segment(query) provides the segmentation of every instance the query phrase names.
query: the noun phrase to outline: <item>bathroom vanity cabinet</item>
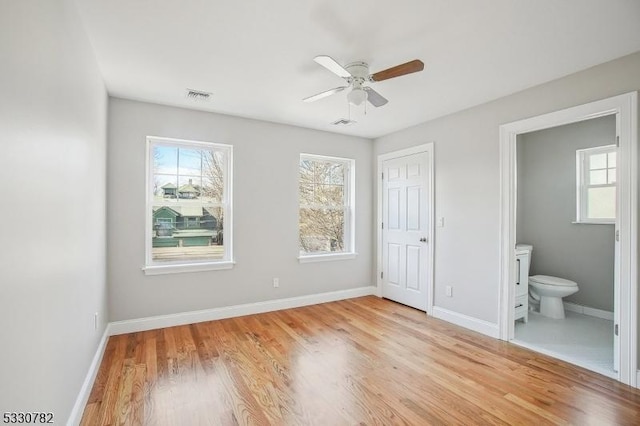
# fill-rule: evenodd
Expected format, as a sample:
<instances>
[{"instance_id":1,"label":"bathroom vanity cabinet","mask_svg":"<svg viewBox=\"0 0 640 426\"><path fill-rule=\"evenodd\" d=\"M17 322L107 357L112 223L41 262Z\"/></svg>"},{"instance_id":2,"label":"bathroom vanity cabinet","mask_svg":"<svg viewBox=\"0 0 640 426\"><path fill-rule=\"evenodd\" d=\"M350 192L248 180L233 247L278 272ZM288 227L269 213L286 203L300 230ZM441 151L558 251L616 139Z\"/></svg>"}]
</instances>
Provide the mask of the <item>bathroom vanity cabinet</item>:
<instances>
[{"instance_id":1,"label":"bathroom vanity cabinet","mask_svg":"<svg viewBox=\"0 0 640 426\"><path fill-rule=\"evenodd\" d=\"M516 271L515 294L515 310L514 321L522 318L525 323L528 321L528 278L530 255L527 250L516 250Z\"/></svg>"}]
</instances>

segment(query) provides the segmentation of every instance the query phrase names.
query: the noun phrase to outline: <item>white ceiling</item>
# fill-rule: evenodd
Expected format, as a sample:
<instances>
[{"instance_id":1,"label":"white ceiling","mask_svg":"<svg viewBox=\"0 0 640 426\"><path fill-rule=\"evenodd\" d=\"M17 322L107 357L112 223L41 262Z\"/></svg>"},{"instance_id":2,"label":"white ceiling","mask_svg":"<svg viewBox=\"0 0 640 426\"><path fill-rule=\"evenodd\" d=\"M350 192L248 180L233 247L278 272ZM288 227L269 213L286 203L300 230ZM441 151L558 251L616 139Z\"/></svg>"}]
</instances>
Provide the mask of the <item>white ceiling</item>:
<instances>
[{"instance_id":1,"label":"white ceiling","mask_svg":"<svg viewBox=\"0 0 640 426\"><path fill-rule=\"evenodd\" d=\"M110 95L186 107L373 138L515 92L640 50L640 0L396 0L392 1L372 0L76 0L97 56ZM312 61L318 54L330 55L342 64L355 61L369 62L372 73L416 58L425 62L425 71L373 84L375 89L391 101L379 109L369 107L365 116L361 108L352 108L352 116L358 123L344 128L328 124L347 115L346 91L307 105L300 99L343 84L342 80ZM213 99L206 103L186 99L186 88L213 92Z\"/></svg>"}]
</instances>

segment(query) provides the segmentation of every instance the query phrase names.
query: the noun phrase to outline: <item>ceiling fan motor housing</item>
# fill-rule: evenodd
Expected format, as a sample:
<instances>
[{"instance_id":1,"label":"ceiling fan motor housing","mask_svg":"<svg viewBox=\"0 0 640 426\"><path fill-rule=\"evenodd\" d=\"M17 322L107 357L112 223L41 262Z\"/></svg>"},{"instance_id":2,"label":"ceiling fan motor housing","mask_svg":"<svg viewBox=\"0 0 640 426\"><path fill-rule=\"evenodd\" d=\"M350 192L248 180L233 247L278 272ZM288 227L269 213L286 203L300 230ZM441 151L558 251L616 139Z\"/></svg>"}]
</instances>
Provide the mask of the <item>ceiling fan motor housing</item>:
<instances>
[{"instance_id":1,"label":"ceiling fan motor housing","mask_svg":"<svg viewBox=\"0 0 640 426\"><path fill-rule=\"evenodd\" d=\"M355 62L349 64L345 66L345 69L351 74L353 83L356 84L361 85L365 82L369 80L369 68L368 64L364 62L359 61Z\"/></svg>"},{"instance_id":2,"label":"ceiling fan motor housing","mask_svg":"<svg viewBox=\"0 0 640 426\"><path fill-rule=\"evenodd\" d=\"M368 65L364 62L354 62L345 66L345 69L353 76L347 80L352 86L352 90L347 96L347 100L353 105L358 106L367 100L368 94L363 88L364 83L369 80L369 70Z\"/></svg>"}]
</instances>

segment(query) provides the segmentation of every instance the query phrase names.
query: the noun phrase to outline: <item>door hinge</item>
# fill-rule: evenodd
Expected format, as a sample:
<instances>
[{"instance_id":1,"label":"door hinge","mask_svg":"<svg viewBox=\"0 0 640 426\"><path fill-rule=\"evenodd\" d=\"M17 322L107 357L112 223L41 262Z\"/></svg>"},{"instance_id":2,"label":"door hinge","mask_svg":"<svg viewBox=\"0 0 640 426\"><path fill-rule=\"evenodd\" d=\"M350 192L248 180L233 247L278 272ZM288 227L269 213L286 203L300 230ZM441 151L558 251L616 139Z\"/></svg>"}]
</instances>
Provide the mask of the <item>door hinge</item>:
<instances>
[{"instance_id":1,"label":"door hinge","mask_svg":"<svg viewBox=\"0 0 640 426\"><path fill-rule=\"evenodd\" d=\"M384 224L383 221L381 224L381 228L384 229Z\"/></svg>"},{"instance_id":2,"label":"door hinge","mask_svg":"<svg viewBox=\"0 0 640 426\"><path fill-rule=\"evenodd\" d=\"M619 230L616 230L615 235L615 239L618 243L620 240L620 234Z\"/></svg>"},{"instance_id":3,"label":"door hinge","mask_svg":"<svg viewBox=\"0 0 640 426\"><path fill-rule=\"evenodd\" d=\"M382 271L380 275L381 279L383 279L383 274L384 274Z\"/></svg>"},{"instance_id":4,"label":"door hinge","mask_svg":"<svg viewBox=\"0 0 640 426\"><path fill-rule=\"evenodd\" d=\"M381 179L384 180L384 173L382 173L381 176L382 176Z\"/></svg>"},{"instance_id":5,"label":"door hinge","mask_svg":"<svg viewBox=\"0 0 640 426\"><path fill-rule=\"evenodd\" d=\"M615 324L614 328L614 332L615 336L618 336L619 334L619 325L617 324Z\"/></svg>"},{"instance_id":6,"label":"door hinge","mask_svg":"<svg viewBox=\"0 0 640 426\"><path fill-rule=\"evenodd\" d=\"M616 136L616 146L619 147L620 147L620 140L619 136Z\"/></svg>"}]
</instances>

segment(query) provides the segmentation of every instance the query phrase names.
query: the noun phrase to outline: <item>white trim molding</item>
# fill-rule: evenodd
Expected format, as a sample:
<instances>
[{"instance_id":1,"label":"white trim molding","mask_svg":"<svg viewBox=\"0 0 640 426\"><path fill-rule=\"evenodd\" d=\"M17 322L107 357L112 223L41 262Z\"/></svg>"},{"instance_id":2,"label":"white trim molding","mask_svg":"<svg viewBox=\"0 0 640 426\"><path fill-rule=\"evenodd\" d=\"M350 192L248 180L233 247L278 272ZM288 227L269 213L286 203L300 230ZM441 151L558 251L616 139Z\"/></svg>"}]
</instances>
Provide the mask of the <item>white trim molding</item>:
<instances>
[{"instance_id":1,"label":"white trim molding","mask_svg":"<svg viewBox=\"0 0 640 426\"><path fill-rule=\"evenodd\" d=\"M430 142L425 144L419 145L409 148L378 155L376 176L377 186L377 204L376 237L376 296L383 297L381 272L384 270L383 265L382 234L383 208L382 204L383 198L383 190L382 173L384 161L405 156L426 152L428 155L429 179L428 196L428 228L427 232L428 250L427 256L428 260L427 269L427 298L426 313L433 316L434 300L434 282L435 276L434 272L435 222L434 218L435 214L435 175L434 142Z\"/></svg>"},{"instance_id":2,"label":"white trim molding","mask_svg":"<svg viewBox=\"0 0 640 426\"><path fill-rule=\"evenodd\" d=\"M517 195L516 168L516 141L519 134L536 131L610 115L615 115L618 141L618 212L617 225L619 233L619 241L616 245L617 255L615 277L617 287L614 320L619 326L618 350L619 370L618 381L635 387L637 379L637 307L638 223L638 92L631 92L602 100L506 124L500 126L500 239L499 254L500 264L499 301L499 338L510 341L514 336L514 315L515 289L509 284L515 282L516 206Z\"/></svg>"},{"instance_id":3,"label":"white trim molding","mask_svg":"<svg viewBox=\"0 0 640 426\"><path fill-rule=\"evenodd\" d=\"M347 260L351 260L357 258L357 253L353 252L344 252L342 253L334 253L320 254L299 256L298 259L299 263L308 263L330 261Z\"/></svg>"},{"instance_id":4,"label":"white trim molding","mask_svg":"<svg viewBox=\"0 0 640 426\"><path fill-rule=\"evenodd\" d=\"M447 309L436 306L432 307L432 317L443 320L448 322L471 330L488 336L494 338L498 338L499 334L499 329L498 324L492 323L452 311Z\"/></svg>"},{"instance_id":5,"label":"white trim molding","mask_svg":"<svg viewBox=\"0 0 640 426\"><path fill-rule=\"evenodd\" d=\"M67 422L67 426L75 426L80 424L84 410L89 399L90 394L96 377L103 358L109 336L111 335L110 324L106 325L103 335L99 343L80 390Z\"/></svg>"},{"instance_id":6,"label":"white trim molding","mask_svg":"<svg viewBox=\"0 0 640 426\"><path fill-rule=\"evenodd\" d=\"M214 262L186 263L175 265L144 266L142 269L146 275L157 275L173 273L201 272L215 270L220 270L231 269L235 266L235 261L223 261L221 262Z\"/></svg>"},{"instance_id":7,"label":"white trim molding","mask_svg":"<svg viewBox=\"0 0 640 426\"><path fill-rule=\"evenodd\" d=\"M112 322L110 326L111 335L116 335L182 325L268 312L336 301L376 294L376 289L373 285L350 289L295 297L238 305L172 314Z\"/></svg>"}]
</instances>

